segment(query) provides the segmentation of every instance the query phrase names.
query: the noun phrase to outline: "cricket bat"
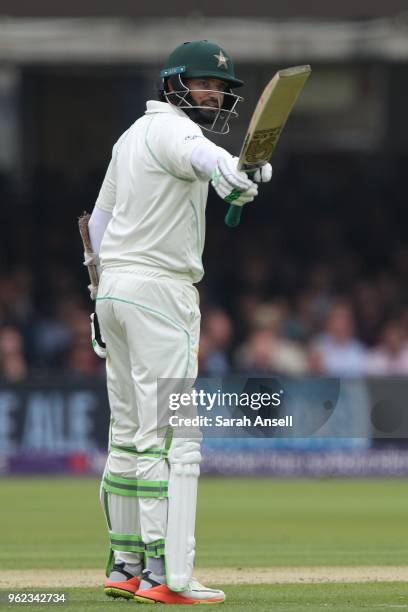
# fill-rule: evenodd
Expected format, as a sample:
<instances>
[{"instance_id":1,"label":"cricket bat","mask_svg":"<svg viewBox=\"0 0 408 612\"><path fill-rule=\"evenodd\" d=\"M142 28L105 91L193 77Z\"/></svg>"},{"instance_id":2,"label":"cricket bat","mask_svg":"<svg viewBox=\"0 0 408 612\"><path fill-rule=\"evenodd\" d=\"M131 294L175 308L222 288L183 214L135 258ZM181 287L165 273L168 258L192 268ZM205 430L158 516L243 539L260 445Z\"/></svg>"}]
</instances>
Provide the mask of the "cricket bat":
<instances>
[{"instance_id":1,"label":"cricket bat","mask_svg":"<svg viewBox=\"0 0 408 612\"><path fill-rule=\"evenodd\" d=\"M86 254L92 254L93 250L90 237L89 232L88 226L91 215L85 211L79 218L78 221L78 226L80 234L83 244L84 250ZM99 280L97 268L95 265L89 265L87 267L90 280L92 285L97 287L99 283Z\"/></svg>"},{"instance_id":2,"label":"cricket bat","mask_svg":"<svg viewBox=\"0 0 408 612\"><path fill-rule=\"evenodd\" d=\"M289 115L302 89L311 72L311 67L306 65L284 69L277 72L265 88L257 104L251 119L239 158L238 168L247 172L255 170L270 160ZM224 222L230 227L236 227L239 223L242 210L242 206L231 204Z\"/></svg>"}]
</instances>

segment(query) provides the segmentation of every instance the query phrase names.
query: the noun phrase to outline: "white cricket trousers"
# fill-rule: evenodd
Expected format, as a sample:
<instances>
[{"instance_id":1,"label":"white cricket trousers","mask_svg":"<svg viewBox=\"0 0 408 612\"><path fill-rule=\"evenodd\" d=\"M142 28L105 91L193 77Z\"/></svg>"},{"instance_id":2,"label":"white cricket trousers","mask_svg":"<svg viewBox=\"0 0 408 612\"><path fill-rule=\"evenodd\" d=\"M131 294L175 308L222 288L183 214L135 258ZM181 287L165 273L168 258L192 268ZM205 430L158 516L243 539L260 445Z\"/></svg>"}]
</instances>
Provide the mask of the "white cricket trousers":
<instances>
[{"instance_id":1,"label":"white cricket trousers","mask_svg":"<svg viewBox=\"0 0 408 612\"><path fill-rule=\"evenodd\" d=\"M139 555L156 556L163 553L167 519L167 485L169 474L167 455L169 441L157 433L157 378L195 379L197 375L197 360L199 339L200 315L197 290L190 282L168 277L153 270L130 267L104 269L101 276L96 307L101 330L107 349L106 369L107 373L107 385L111 414L110 442L109 453L101 487L101 498L106 515L112 551L116 560L131 562Z\"/></svg>"}]
</instances>

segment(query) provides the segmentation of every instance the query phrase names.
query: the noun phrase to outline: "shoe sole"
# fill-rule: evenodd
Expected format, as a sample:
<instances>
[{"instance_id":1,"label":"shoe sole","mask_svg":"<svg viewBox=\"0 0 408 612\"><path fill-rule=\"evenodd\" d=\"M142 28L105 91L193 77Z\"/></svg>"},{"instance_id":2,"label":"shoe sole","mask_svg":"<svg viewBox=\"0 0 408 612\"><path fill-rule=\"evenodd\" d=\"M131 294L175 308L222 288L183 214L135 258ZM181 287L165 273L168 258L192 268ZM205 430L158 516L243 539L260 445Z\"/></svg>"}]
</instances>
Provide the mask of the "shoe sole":
<instances>
[{"instance_id":1,"label":"shoe sole","mask_svg":"<svg viewBox=\"0 0 408 612\"><path fill-rule=\"evenodd\" d=\"M109 597L118 598L133 599L135 594L131 592L126 590L113 587L106 587L104 590L105 594Z\"/></svg>"},{"instance_id":2,"label":"shoe sole","mask_svg":"<svg viewBox=\"0 0 408 612\"><path fill-rule=\"evenodd\" d=\"M165 602L137 595L135 595L134 598L137 602L145 604L154 604L177 605L211 605L220 604L224 603L224 599L205 600L198 600L194 601L189 599L185 601L171 602Z\"/></svg>"}]
</instances>

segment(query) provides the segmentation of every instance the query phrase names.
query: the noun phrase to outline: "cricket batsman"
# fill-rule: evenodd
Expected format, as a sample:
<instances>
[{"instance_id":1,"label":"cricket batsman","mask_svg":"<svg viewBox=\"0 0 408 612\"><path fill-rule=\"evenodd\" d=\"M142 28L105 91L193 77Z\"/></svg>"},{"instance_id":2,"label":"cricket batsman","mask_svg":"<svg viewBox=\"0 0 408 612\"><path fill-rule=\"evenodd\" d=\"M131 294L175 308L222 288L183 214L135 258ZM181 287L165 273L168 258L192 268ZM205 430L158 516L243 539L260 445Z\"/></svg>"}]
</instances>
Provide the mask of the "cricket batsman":
<instances>
[{"instance_id":1,"label":"cricket batsman","mask_svg":"<svg viewBox=\"0 0 408 612\"><path fill-rule=\"evenodd\" d=\"M228 133L230 118L237 116L236 108L241 99L233 90L244 84L235 75L233 63L227 52L217 44L204 40L183 43L171 53L162 70L159 101L148 101L146 111L119 139L113 148L112 157L89 223L89 232L93 253L86 255L85 264L100 269L99 286L90 284L91 297L96 300L93 346L98 354L106 356L107 384L111 413L109 453L101 487L101 498L110 538L110 551L105 589L107 595L149 603L186 604L222 603L226 597L222 591L205 587L193 578L195 515L200 459L200 438L194 437L158 436L157 379L196 379L200 320L198 293L194 285L203 277L202 255L205 236L205 212L209 181L223 201L242 206L252 201L257 194L257 183L271 180L272 168L267 164L256 170L252 177L237 169L238 159L208 140L204 133Z\"/></svg>"}]
</instances>

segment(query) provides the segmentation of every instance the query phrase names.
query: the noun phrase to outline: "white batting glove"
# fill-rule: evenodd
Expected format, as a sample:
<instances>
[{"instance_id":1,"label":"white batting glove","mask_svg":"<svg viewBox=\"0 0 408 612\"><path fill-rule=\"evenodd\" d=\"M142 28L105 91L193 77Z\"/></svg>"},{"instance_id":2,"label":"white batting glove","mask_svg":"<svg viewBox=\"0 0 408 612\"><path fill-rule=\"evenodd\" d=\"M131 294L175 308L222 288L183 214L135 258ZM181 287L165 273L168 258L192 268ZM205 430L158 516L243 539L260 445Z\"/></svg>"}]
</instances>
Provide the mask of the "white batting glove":
<instances>
[{"instance_id":1,"label":"white batting glove","mask_svg":"<svg viewBox=\"0 0 408 612\"><path fill-rule=\"evenodd\" d=\"M238 157L222 157L217 160L217 164L212 176L211 183L218 195L226 202L241 206L253 200L258 192L258 187L254 182L250 180L245 172L238 170Z\"/></svg>"},{"instance_id":2,"label":"white batting glove","mask_svg":"<svg viewBox=\"0 0 408 612\"><path fill-rule=\"evenodd\" d=\"M94 266L97 270L97 274L89 274L91 280L91 284L88 287L91 299L94 300L96 299L98 289L98 285L96 284L100 271L100 261L98 253L91 253L84 251L84 257L83 266L90 267Z\"/></svg>"},{"instance_id":3,"label":"white batting glove","mask_svg":"<svg viewBox=\"0 0 408 612\"><path fill-rule=\"evenodd\" d=\"M254 182L259 183L265 183L270 181L272 177L273 171L273 169L270 163L266 163L266 164L257 169L251 177Z\"/></svg>"},{"instance_id":4,"label":"white batting glove","mask_svg":"<svg viewBox=\"0 0 408 612\"><path fill-rule=\"evenodd\" d=\"M107 352L106 351L106 345L100 330L97 314L93 312L90 316L91 323L91 327L92 347L97 356L103 359L106 359Z\"/></svg>"},{"instance_id":5,"label":"white batting glove","mask_svg":"<svg viewBox=\"0 0 408 612\"><path fill-rule=\"evenodd\" d=\"M99 253L92 253L84 252L84 258L83 265L88 267L89 266L93 265L97 267L101 266L100 265Z\"/></svg>"},{"instance_id":6,"label":"white batting glove","mask_svg":"<svg viewBox=\"0 0 408 612\"><path fill-rule=\"evenodd\" d=\"M88 285L88 289L92 300L95 301L98 291L98 286L91 283L91 284Z\"/></svg>"}]
</instances>

